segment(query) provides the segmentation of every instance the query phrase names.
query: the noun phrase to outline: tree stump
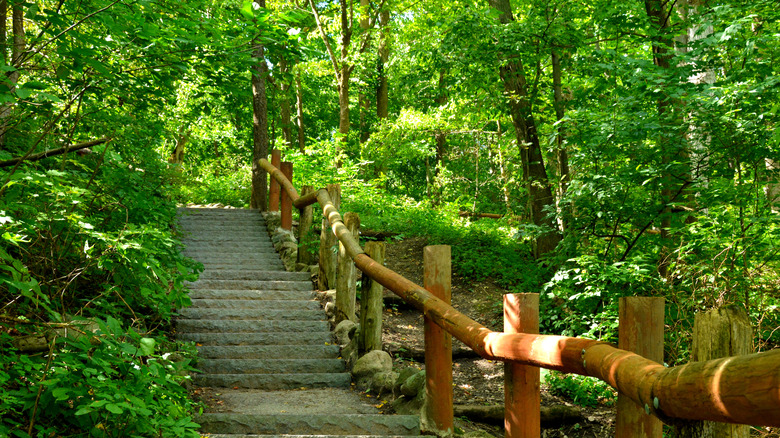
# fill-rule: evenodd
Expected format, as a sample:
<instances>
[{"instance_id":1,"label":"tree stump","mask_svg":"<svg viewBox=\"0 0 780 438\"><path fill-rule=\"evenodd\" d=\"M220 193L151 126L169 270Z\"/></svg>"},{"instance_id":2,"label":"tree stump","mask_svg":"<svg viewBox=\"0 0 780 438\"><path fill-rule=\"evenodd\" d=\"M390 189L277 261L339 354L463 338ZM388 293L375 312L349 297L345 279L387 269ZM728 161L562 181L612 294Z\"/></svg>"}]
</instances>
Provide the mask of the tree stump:
<instances>
[{"instance_id":1,"label":"tree stump","mask_svg":"<svg viewBox=\"0 0 780 438\"><path fill-rule=\"evenodd\" d=\"M705 361L718 358L749 354L752 352L752 327L746 312L743 308L731 307L723 307L696 314L694 322L693 341L691 356L691 362ZM676 427L675 436L679 438L749 438L750 432L750 426L724 423L700 421L687 424Z\"/></svg>"}]
</instances>

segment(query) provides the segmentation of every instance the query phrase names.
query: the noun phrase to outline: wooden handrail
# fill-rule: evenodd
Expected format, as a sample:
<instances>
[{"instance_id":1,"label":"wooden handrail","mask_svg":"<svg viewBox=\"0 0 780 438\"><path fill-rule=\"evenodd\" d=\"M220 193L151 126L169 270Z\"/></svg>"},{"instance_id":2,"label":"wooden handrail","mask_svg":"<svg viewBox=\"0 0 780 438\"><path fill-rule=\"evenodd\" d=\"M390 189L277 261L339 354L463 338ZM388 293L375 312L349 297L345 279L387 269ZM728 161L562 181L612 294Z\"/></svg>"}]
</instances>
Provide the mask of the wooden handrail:
<instances>
[{"instance_id":1,"label":"wooden handrail","mask_svg":"<svg viewBox=\"0 0 780 438\"><path fill-rule=\"evenodd\" d=\"M441 327L485 358L506 361L599 378L643 407L647 413L655 415L666 422L672 422L676 419L713 421L764 426L780 426L780 349L759 353L692 363L669 368L631 352L619 349L607 343L583 338L519 333L515 334L493 332L434 296L423 288L395 272L375 262L366 255L344 224L325 189L317 190L315 196L300 197L291 183L265 159L259 159L259 165L271 174L288 193L297 208L312 204L316 198L336 235L361 271L399 296Z\"/></svg>"}]
</instances>

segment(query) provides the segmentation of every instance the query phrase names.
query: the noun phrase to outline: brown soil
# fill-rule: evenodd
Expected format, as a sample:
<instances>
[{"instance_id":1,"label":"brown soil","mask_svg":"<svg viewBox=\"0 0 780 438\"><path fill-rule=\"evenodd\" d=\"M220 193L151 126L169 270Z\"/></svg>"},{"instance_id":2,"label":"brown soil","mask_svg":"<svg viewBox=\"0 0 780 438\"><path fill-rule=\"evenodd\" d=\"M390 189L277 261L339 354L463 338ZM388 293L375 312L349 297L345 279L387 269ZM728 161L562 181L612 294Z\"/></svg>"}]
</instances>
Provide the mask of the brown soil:
<instances>
[{"instance_id":1,"label":"brown soil","mask_svg":"<svg viewBox=\"0 0 780 438\"><path fill-rule=\"evenodd\" d=\"M456 358L458 354L468 349L459 341L453 339L453 350L457 355L453 363L454 399L455 404L494 405L503 405L504 381L503 363L477 357L467 358ZM397 360L405 361L411 365L424 369L424 364L403 358L407 352L423 349L423 319L421 313L392 298L388 298L383 320L383 341L386 350L393 352ZM452 301L453 307L493 330L501 331L501 304L506 291L489 280L481 282L466 281L454 275L452 282ZM541 406L568 406L577 408L582 413L582 420L576 423L543 428L542 437L580 437L597 438L614 436L614 408L608 407L589 408L579 407L568 401L550 394L543 384L541 391ZM418 284L423 284L423 249L427 243L424 238L410 238L400 241L387 243L386 266ZM494 425L460 421L456 425L466 430L477 428L496 436L504 436L503 428Z\"/></svg>"}]
</instances>

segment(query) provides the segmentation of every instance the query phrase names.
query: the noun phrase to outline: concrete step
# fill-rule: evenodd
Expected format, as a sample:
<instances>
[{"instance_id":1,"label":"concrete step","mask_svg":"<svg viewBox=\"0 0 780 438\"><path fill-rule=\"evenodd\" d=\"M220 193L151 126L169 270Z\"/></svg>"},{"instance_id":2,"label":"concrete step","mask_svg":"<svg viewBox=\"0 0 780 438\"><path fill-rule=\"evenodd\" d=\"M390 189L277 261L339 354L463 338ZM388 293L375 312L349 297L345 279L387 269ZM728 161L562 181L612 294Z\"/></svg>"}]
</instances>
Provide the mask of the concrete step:
<instances>
[{"instance_id":1,"label":"concrete step","mask_svg":"<svg viewBox=\"0 0 780 438\"><path fill-rule=\"evenodd\" d=\"M239 300L271 300L275 301L286 300L310 300L315 298L316 294L313 290L299 291L275 290L220 290L198 289L190 292L189 295L192 300L201 299L216 299Z\"/></svg>"},{"instance_id":2,"label":"concrete step","mask_svg":"<svg viewBox=\"0 0 780 438\"><path fill-rule=\"evenodd\" d=\"M306 291L314 289L311 281L298 281L276 280L263 281L259 280L200 280L189 284L189 289L226 290L235 290L239 289L250 290L277 290L300 291Z\"/></svg>"},{"instance_id":3,"label":"concrete step","mask_svg":"<svg viewBox=\"0 0 780 438\"><path fill-rule=\"evenodd\" d=\"M340 352L340 347L336 345L325 345L321 343L320 345L277 345L267 346L263 345L241 346L203 346L197 347L199 359L258 359L272 356L281 359L300 359L337 358Z\"/></svg>"},{"instance_id":4,"label":"concrete step","mask_svg":"<svg viewBox=\"0 0 780 438\"><path fill-rule=\"evenodd\" d=\"M243 233L214 231L204 231L199 233L197 237L185 237L180 240L186 246L197 244L218 244L222 243L234 245L237 244L256 244L261 243L270 245L271 242L266 233Z\"/></svg>"},{"instance_id":5,"label":"concrete step","mask_svg":"<svg viewBox=\"0 0 780 438\"><path fill-rule=\"evenodd\" d=\"M341 359L334 358L332 359L200 359L195 367L205 375L238 374L300 374L345 373L345 362Z\"/></svg>"},{"instance_id":6,"label":"concrete step","mask_svg":"<svg viewBox=\"0 0 780 438\"><path fill-rule=\"evenodd\" d=\"M225 213L251 213L262 217L260 213L259 209L243 208L236 208L214 207L177 207L177 214L210 213L216 213L220 212Z\"/></svg>"},{"instance_id":7,"label":"concrete step","mask_svg":"<svg viewBox=\"0 0 780 438\"><path fill-rule=\"evenodd\" d=\"M239 269L244 266L254 269L267 269L272 270L277 268L273 267L282 263L278 253L272 253L233 254L229 254L207 255L209 254L194 255L184 254L202 263L205 269L230 269L234 270Z\"/></svg>"},{"instance_id":8,"label":"concrete step","mask_svg":"<svg viewBox=\"0 0 780 438\"><path fill-rule=\"evenodd\" d=\"M230 262L249 258L253 256L257 258L272 258L279 259L278 254L274 248L270 247L254 248L231 247L217 248L218 247L204 248L198 247L182 248L181 250L184 255L197 260L201 260L207 262L212 262L226 260Z\"/></svg>"},{"instance_id":9,"label":"concrete step","mask_svg":"<svg viewBox=\"0 0 780 438\"><path fill-rule=\"evenodd\" d=\"M286 374L198 374L193 376L194 385L201 386L232 388L246 388L266 390L283 390L305 388L348 387L351 382L351 374L345 373L308 373Z\"/></svg>"},{"instance_id":10,"label":"concrete step","mask_svg":"<svg viewBox=\"0 0 780 438\"><path fill-rule=\"evenodd\" d=\"M214 413L202 415L194 420L201 425L201 430L205 432L215 431L224 434L292 435L304 435L314 433L319 435L406 436L416 436L420 434L418 417L414 416L394 415L369 415L365 414L343 415L299 415L289 414L267 415L234 414L228 413Z\"/></svg>"},{"instance_id":11,"label":"concrete step","mask_svg":"<svg viewBox=\"0 0 780 438\"><path fill-rule=\"evenodd\" d=\"M215 320L193 319L179 319L177 322L177 332L182 333L263 333L273 332L277 333L292 332L326 332L330 330L327 321L281 321L275 320L267 321L239 320Z\"/></svg>"},{"instance_id":12,"label":"concrete step","mask_svg":"<svg viewBox=\"0 0 780 438\"><path fill-rule=\"evenodd\" d=\"M231 252L248 253L260 251L264 252L275 251L275 249L271 243L267 241L255 242L244 242L237 240L236 241L214 242L193 242L185 243L184 250L188 252Z\"/></svg>"},{"instance_id":13,"label":"concrete step","mask_svg":"<svg viewBox=\"0 0 780 438\"><path fill-rule=\"evenodd\" d=\"M287 332L282 336L277 332L261 332L259 333L177 333L177 338L184 341L190 341L203 346L283 346L298 345L321 346L328 346L334 342L331 332L309 332L293 333Z\"/></svg>"},{"instance_id":14,"label":"concrete step","mask_svg":"<svg viewBox=\"0 0 780 438\"><path fill-rule=\"evenodd\" d=\"M269 269L267 270L255 268L246 270L206 270L200 275L199 280L268 280L306 281L310 279L311 275L306 272L288 272L283 269L275 270Z\"/></svg>"},{"instance_id":15,"label":"concrete step","mask_svg":"<svg viewBox=\"0 0 780 438\"><path fill-rule=\"evenodd\" d=\"M238 260L231 263L221 259L208 262L201 262L207 271L218 270L234 270L247 269L270 270L283 270L284 266L277 254L274 254L274 257L270 257L260 260L252 261Z\"/></svg>"},{"instance_id":16,"label":"concrete step","mask_svg":"<svg viewBox=\"0 0 780 438\"><path fill-rule=\"evenodd\" d=\"M212 308L194 308L190 307L179 311L182 318L189 319L207 319L211 320L215 319L230 320L264 320L297 321L315 321L326 320L326 316L324 311L319 309L315 310L299 310L295 311L274 309L234 309Z\"/></svg>"},{"instance_id":17,"label":"concrete step","mask_svg":"<svg viewBox=\"0 0 780 438\"><path fill-rule=\"evenodd\" d=\"M193 299L191 307L199 309L227 309L248 310L257 309L282 310L294 312L306 310L320 310L321 308L319 301L309 300L252 300L242 299L238 300L224 299Z\"/></svg>"}]
</instances>

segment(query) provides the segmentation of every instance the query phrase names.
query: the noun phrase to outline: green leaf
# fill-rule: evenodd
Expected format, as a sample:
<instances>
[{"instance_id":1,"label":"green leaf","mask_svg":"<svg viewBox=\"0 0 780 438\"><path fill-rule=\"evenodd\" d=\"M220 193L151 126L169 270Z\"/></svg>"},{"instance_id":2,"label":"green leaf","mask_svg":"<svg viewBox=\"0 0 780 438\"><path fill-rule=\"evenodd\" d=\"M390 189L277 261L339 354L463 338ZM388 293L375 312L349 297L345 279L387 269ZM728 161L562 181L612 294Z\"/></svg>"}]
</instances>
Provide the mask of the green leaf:
<instances>
[{"instance_id":1,"label":"green leaf","mask_svg":"<svg viewBox=\"0 0 780 438\"><path fill-rule=\"evenodd\" d=\"M110 412L116 414L122 414L123 412L123 410L117 405L112 403L106 405L106 409Z\"/></svg>"},{"instance_id":2,"label":"green leaf","mask_svg":"<svg viewBox=\"0 0 780 438\"><path fill-rule=\"evenodd\" d=\"M141 354L145 356L149 356L153 354L155 349L156 341L152 338L148 338L144 337L146 338L141 338L140 343L140 348Z\"/></svg>"},{"instance_id":3,"label":"green leaf","mask_svg":"<svg viewBox=\"0 0 780 438\"><path fill-rule=\"evenodd\" d=\"M253 19L255 15L254 16L253 2L251 1L244 1L241 6L240 10L242 14L245 17L249 19Z\"/></svg>"},{"instance_id":4,"label":"green leaf","mask_svg":"<svg viewBox=\"0 0 780 438\"><path fill-rule=\"evenodd\" d=\"M21 88L17 88L15 91L16 95L21 99L25 99L29 97L32 93L32 89Z\"/></svg>"}]
</instances>

